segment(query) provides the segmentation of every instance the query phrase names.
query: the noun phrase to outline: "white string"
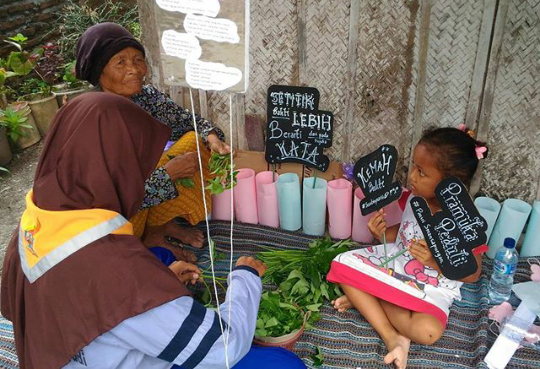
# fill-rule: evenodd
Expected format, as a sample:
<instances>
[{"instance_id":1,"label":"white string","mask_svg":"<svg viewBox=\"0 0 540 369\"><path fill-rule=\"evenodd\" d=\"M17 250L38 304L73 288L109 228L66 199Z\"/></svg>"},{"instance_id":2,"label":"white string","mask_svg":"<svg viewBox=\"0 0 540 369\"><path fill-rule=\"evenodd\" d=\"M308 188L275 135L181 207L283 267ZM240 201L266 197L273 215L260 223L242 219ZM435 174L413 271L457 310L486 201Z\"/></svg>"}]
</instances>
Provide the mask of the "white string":
<instances>
[{"instance_id":1,"label":"white string","mask_svg":"<svg viewBox=\"0 0 540 369\"><path fill-rule=\"evenodd\" d=\"M209 247L209 249L212 245L212 241L210 236L208 216L208 212L205 194L205 190L203 170L201 154L200 149L198 132L193 99L192 90L193 89L189 88L191 107L194 129L196 137L196 143L198 156L199 168L201 178L202 194L203 201L205 212L205 217L207 236ZM219 307L219 299L215 276L213 252L216 248L214 243L214 248L209 251L211 265L211 269L214 289L216 300L217 307L216 311L218 315L221 332L225 347L225 353L226 365L227 369L229 369L228 348L228 343L225 339L224 334L224 330L222 321L221 314Z\"/></svg>"},{"instance_id":2,"label":"white string","mask_svg":"<svg viewBox=\"0 0 540 369\"><path fill-rule=\"evenodd\" d=\"M230 180L231 185L230 194L231 221L230 224L230 260L229 275L232 271L233 265L233 234L234 212L234 204L233 200L234 196L234 189L233 191L234 183L234 174L233 176L234 169L233 154L232 150L233 146L232 121L232 95L233 94L229 93L229 104L230 120L229 125L230 147L231 151L230 156L231 161ZM226 341L226 348L228 345L230 336L231 316L231 310L233 279L231 278L229 289L230 291L230 295L228 317L228 321Z\"/></svg>"}]
</instances>

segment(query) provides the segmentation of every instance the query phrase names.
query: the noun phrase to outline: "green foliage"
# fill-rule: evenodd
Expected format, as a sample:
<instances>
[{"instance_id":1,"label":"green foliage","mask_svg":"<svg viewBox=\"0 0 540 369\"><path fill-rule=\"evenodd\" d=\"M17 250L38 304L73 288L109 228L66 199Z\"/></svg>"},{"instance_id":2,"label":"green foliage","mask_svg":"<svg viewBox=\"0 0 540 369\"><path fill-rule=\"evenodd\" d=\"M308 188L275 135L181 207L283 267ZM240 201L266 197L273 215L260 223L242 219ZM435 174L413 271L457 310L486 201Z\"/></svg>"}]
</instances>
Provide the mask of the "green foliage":
<instances>
[{"instance_id":1,"label":"green foliage","mask_svg":"<svg viewBox=\"0 0 540 369\"><path fill-rule=\"evenodd\" d=\"M280 303L294 306L305 312L309 311L311 315L308 322L308 326L320 319L319 310L325 300L333 300L342 294L339 287L326 281L326 275L330 269L330 265L335 256L347 251L353 243L349 240L343 240L335 243L327 236L326 238L312 241L307 250L275 250L260 252L257 257L266 264L268 268L263 279L264 283L271 283L279 287L276 292ZM280 328L276 328L271 332L267 331L267 335L275 337L274 333L278 331L283 335L292 332L290 321L296 319L298 324L302 325L302 319L299 320L295 311L286 310L279 316L275 315L274 306L269 304L264 304L262 302L259 311L259 317L270 316L276 316Z\"/></svg>"},{"instance_id":2,"label":"green foliage","mask_svg":"<svg viewBox=\"0 0 540 369\"><path fill-rule=\"evenodd\" d=\"M26 135L22 128L33 129L31 125L26 124L29 119L25 117L20 113L9 108L4 110L0 110L0 125L5 126L7 131L7 136L14 145L18 140L19 138Z\"/></svg>"},{"instance_id":3,"label":"green foliage","mask_svg":"<svg viewBox=\"0 0 540 369\"><path fill-rule=\"evenodd\" d=\"M12 51L9 55L5 64L6 68L18 76L24 76L29 74L36 66L38 61L43 53L43 49L38 48L30 52L23 49L28 39L20 33L13 37L8 37L8 40L3 41L15 47L19 51Z\"/></svg>"},{"instance_id":4,"label":"green foliage","mask_svg":"<svg viewBox=\"0 0 540 369\"><path fill-rule=\"evenodd\" d=\"M19 49L19 51L22 51L22 47L25 45L28 38L23 35L24 34L18 33L16 36L12 37L8 37L8 40L12 40L10 41L4 41L13 45Z\"/></svg>"},{"instance_id":5,"label":"green foliage","mask_svg":"<svg viewBox=\"0 0 540 369\"><path fill-rule=\"evenodd\" d=\"M183 178L175 181L175 184L180 185L186 188L192 188L195 186L194 181L192 178Z\"/></svg>"},{"instance_id":6,"label":"green foliage","mask_svg":"<svg viewBox=\"0 0 540 369\"><path fill-rule=\"evenodd\" d=\"M235 186L237 182L236 177L239 171L235 171L231 166L231 160L230 153L224 155L214 152L211 156L209 163L210 173L216 176L214 178L209 180L206 189L210 190L211 194L216 195L220 194L227 189L230 189ZM231 183L231 170L232 172L233 181Z\"/></svg>"},{"instance_id":7,"label":"green foliage","mask_svg":"<svg viewBox=\"0 0 540 369\"><path fill-rule=\"evenodd\" d=\"M6 168L0 166L0 172L5 172L9 173L9 170Z\"/></svg>"},{"instance_id":8,"label":"green foliage","mask_svg":"<svg viewBox=\"0 0 540 369\"><path fill-rule=\"evenodd\" d=\"M63 81L68 84L68 87L72 89L81 87L84 85L84 81L82 81L76 78L75 71L75 65L76 61L74 59L72 62L65 64L63 73L62 78Z\"/></svg>"},{"instance_id":9,"label":"green foliage","mask_svg":"<svg viewBox=\"0 0 540 369\"><path fill-rule=\"evenodd\" d=\"M90 26L104 22L112 22L120 24L133 34L135 38L140 38L140 28L138 14L138 7L120 2L111 0L107 0L97 7L93 8L85 4L81 5L75 0L69 0L64 7L58 21L58 26L60 33L59 42L62 56L67 60L74 60L76 44L80 37Z\"/></svg>"},{"instance_id":10,"label":"green foliage","mask_svg":"<svg viewBox=\"0 0 540 369\"><path fill-rule=\"evenodd\" d=\"M284 335L302 327L304 318L304 311L297 305L284 301L280 293L275 291L268 291L262 294L261 298L256 326L255 336L260 337L276 337Z\"/></svg>"},{"instance_id":11,"label":"green foliage","mask_svg":"<svg viewBox=\"0 0 540 369\"><path fill-rule=\"evenodd\" d=\"M32 51L24 50L28 39L20 33L14 37L9 37L5 42L16 48L16 51L12 51L6 59L0 59L0 93L5 94L9 100L13 101L32 93L40 93L46 96L51 94L52 86L60 76L58 70L63 63L62 58L58 55L56 46L52 44L48 44L37 48Z\"/></svg>"},{"instance_id":12,"label":"green foliage","mask_svg":"<svg viewBox=\"0 0 540 369\"><path fill-rule=\"evenodd\" d=\"M315 354L311 356L312 361L314 366L321 366L324 362L324 357L321 348L318 346L316 346L316 350Z\"/></svg>"},{"instance_id":13,"label":"green foliage","mask_svg":"<svg viewBox=\"0 0 540 369\"><path fill-rule=\"evenodd\" d=\"M33 77L23 81L17 88L17 95L22 97L27 95L34 94L42 94L43 96L47 96L51 94L52 86L46 82L37 78Z\"/></svg>"}]
</instances>

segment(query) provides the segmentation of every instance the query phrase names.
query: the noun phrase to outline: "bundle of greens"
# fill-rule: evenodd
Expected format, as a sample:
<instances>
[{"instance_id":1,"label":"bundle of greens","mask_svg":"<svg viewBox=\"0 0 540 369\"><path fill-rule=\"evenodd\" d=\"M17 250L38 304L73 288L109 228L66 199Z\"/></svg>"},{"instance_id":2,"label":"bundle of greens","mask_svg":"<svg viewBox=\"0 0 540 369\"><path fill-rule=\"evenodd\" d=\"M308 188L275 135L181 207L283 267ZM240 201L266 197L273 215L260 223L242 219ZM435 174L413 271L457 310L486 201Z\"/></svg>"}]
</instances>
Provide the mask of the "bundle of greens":
<instances>
[{"instance_id":1,"label":"bundle of greens","mask_svg":"<svg viewBox=\"0 0 540 369\"><path fill-rule=\"evenodd\" d=\"M231 165L231 160L230 153L224 155L214 152L211 157L209 163L209 167L211 174L216 176L214 178L208 181L208 185L204 188L210 190L211 194L216 195L221 194L225 189L230 189L236 185L236 178L238 171L234 171L234 169ZM231 184L231 170L233 175L233 180Z\"/></svg>"},{"instance_id":2,"label":"bundle of greens","mask_svg":"<svg viewBox=\"0 0 540 369\"><path fill-rule=\"evenodd\" d=\"M289 333L302 327L304 319L304 312L299 306L283 301L281 294L275 291L268 291L262 294L259 309L258 318L256 324L255 336L260 337L278 337Z\"/></svg>"},{"instance_id":3,"label":"bundle of greens","mask_svg":"<svg viewBox=\"0 0 540 369\"><path fill-rule=\"evenodd\" d=\"M304 314L310 311L311 315L308 322L308 327L320 318L319 309L325 299L333 300L342 294L338 286L327 282L326 275L330 268L331 261L339 254L348 251L353 242L345 239L334 243L328 236L326 238L312 241L307 250L276 250L260 252L257 257L268 266L263 282L278 286L277 290L267 294L267 298L262 298L259 310L256 335L260 337L282 335L286 334L302 326ZM284 309L279 313L276 312L279 307Z\"/></svg>"}]
</instances>

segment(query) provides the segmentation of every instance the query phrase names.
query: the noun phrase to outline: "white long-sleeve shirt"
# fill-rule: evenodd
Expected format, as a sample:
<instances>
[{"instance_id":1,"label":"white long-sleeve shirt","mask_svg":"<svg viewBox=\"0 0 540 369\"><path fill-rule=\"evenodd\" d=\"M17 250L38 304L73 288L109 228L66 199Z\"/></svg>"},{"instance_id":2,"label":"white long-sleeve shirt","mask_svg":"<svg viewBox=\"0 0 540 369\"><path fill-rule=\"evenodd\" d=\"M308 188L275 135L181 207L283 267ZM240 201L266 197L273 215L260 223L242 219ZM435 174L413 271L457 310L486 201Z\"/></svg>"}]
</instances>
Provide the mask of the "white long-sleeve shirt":
<instances>
[{"instance_id":1,"label":"white long-sleeve shirt","mask_svg":"<svg viewBox=\"0 0 540 369\"><path fill-rule=\"evenodd\" d=\"M255 270L248 267L237 267L228 277L229 285L225 301L219 308L221 315L225 334L222 335L217 313L205 307L188 296L184 296L136 316L126 319L114 328L95 339L78 353L64 368L71 369L93 368L105 369L109 368L128 369L138 368L151 369L169 369L173 364L180 365L183 369L198 368L226 368L224 339L227 335L227 325L231 326L228 344L228 359L230 368L248 353L254 334L262 287L262 283ZM232 316L228 322L229 308Z\"/></svg>"}]
</instances>

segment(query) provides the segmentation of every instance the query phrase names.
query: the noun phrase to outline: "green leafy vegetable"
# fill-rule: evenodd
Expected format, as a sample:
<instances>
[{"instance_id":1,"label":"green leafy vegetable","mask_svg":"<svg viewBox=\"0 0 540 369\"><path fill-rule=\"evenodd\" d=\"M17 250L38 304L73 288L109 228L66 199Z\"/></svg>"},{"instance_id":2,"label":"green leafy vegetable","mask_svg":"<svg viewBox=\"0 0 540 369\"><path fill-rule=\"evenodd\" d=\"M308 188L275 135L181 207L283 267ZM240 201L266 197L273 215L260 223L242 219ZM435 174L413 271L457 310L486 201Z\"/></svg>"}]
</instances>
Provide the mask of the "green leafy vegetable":
<instances>
[{"instance_id":1,"label":"green leafy vegetable","mask_svg":"<svg viewBox=\"0 0 540 369\"><path fill-rule=\"evenodd\" d=\"M275 337L289 333L302 326L304 314L310 312L307 328L320 319L319 310L325 300L332 300L341 295L340 286L326 282L326 275L330 269L330 265L335 256L349 250L353 243L349 240L343 240L335 243L327 236L326 238L312 241L307 250L272 250L258 253L258 258L266 264L268 268L263 279L264 283L271 283L279 287L276 291L264 293L259 310L259 325L255 336L263 337L268 336ZM269 329L266 325L271 316L278 320L279 325L273 326ZM278 314L276 304L282 311Z\"/></svg>"},{"instance_id":2,"label":"green leafy vegetable","mask_svg":"<svg viewBox=\"0 0 540 369\"><path fill-rule=\"evenodd\" d=\"M180 185L186 188L192 188L195 186L194 181L192 178L183 178L175 181L175 184Z\"/></svg>"},{"instance_id":3,"label":"green leafy vegetable","mask_svg":"<svg viewBox=\"0 0 540 369\"><path fill-rule=\"evenodd\" d=\"M211 174L216 176L214 178L209 180L206 189L210 190L211 194L216 195L221 194L225 189L230 189L236 185L236 178L238 171L234 171L234 169L231 165L231 160L230 153L224 155L213 152L209 162L209 167ZM231 183L231 170L232 172L233 179Z\"/></svg>"},{"instance_id":4,"label":"green leafy vegetable","mask_svg":"<svg viewBox=\"0 0 540 369\"><path fill-rule=\"evenodd\" d=\"M316 353L313 355L311 357L314 366L321 366L324 362L324 357L321 348L318 346L316 346Z\"/></svg>"},{"instance_id":5,"label":"green leafy vegetable","mask_svg":"<svg viewBox=\"0 0 540 369\"><path fill-rule=\"evenodd\" d=\"M284 303L282 295L278 292L274 291L268 291L262 294L256 326L255 336L260 337L275 337L284 335L302 327L304 318L304 311L299 307L288 303Z\"/></svg>"}]
</instances>

